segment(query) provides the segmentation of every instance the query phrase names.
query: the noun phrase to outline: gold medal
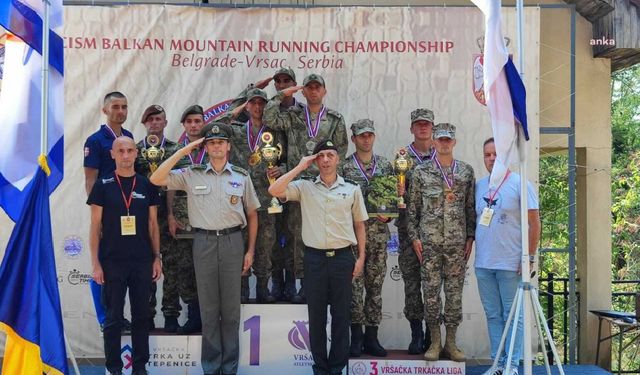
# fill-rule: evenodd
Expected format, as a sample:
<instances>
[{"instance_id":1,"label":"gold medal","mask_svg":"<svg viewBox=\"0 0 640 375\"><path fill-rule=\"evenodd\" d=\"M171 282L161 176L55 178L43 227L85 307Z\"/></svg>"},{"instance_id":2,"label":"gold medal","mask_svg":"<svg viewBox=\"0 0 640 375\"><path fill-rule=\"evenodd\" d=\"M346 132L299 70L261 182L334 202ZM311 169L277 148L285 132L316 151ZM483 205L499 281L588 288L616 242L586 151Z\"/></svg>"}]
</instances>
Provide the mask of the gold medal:
<instances>
[{"instance_id":1,"label":"gold medal","mask_svg":"<svg viewBox=\"0 0 640 375\"><path fill-rule=\"evenodd\" d=\"M454 191L448 190L448 192L446 194L446 201L450 203L454 202L456 199L456 195L452 192Z\"/></svg>"},{"instance_id":2,"label":"gold medal","mask_svg":"<svg viewBox=\"0 0 640 375\"><path fill-rule=\"evenodd\" d=\"M233 205L237 204L238 202L238 196L234 195L232 195L230 199L230 203Z\"/></svg>"},{"instance_id":3,"label":"gold medal","mask_svg":"<svg viewBox=\"0 0 640 375\"><path fill-rule=\"evenodd\" d=\"M255 152L250 155L249 160L248 162L251 167L253 167L260 163L261 159L260 153L259 152Z\"/></svg>"}]
</instances>

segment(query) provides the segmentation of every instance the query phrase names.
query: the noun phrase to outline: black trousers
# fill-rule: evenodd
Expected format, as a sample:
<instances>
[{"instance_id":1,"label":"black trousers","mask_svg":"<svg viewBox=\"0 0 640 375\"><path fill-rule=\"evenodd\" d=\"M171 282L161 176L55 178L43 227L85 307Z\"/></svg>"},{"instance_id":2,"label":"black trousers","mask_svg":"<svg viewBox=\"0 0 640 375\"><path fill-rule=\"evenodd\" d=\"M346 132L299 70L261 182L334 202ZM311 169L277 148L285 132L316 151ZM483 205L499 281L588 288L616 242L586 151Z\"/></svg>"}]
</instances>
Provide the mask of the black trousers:
<instances>
[{"instance_id":1,"label":"black trousers","mask_svg":"<svg viewBox=\"0 0 640 375\"><path fill-rule=\"evenodd\" d=\"M305 291L308 306L310 350L314 359L313 374L326 375L342 374L342 369L348 364L349 352L350 306L352 295L352 275L355 263L355 259L350 247L335 250L333 256L326 251L305 247L304 259ZM328 306L330 307L331 321L331 348L327 356L327 335L326 331Z\"/></svg>"},{"instance_id":2,"label":"black trousers","mask_svg":"<svg viewBox=\"0 0 640 375\"><path fill-rule=\"evenodd\" d=\"M105 357L105 366L109 372L123 371L123 363L121 359L121 336L125 298L128 288L131 311L132 361L132 371L144 370L149 358L149 304L152 279L152 262L120 262L104 261L102 265L105 281L102 290L103 304L106 310L106 316L103 333Z\"/></svg>"}]
</instances>

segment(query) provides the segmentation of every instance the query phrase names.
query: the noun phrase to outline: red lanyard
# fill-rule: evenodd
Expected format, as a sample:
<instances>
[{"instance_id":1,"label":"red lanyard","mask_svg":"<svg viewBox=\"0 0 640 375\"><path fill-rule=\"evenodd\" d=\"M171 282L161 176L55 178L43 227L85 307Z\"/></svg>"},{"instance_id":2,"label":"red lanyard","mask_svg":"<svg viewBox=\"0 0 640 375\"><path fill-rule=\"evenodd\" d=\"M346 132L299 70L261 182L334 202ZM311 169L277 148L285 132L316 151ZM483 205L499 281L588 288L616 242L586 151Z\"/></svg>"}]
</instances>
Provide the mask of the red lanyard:
<instances>
[{"instance_id":1,"label":"red lanyard","mask_svg":"<svg viewBox=\"0 0 640 375\"><path fill-rule=\"evenodd\" d=\"M136 183L136 176L134 176L131 191L129 194L129 198L127 199L124 192L121 182L118 175L116 173L115 177L120 188L123 200L125 204L127 211L127 216L129 216L129 208L130 208Z\"/></svg>"},{"instance_id":2,"label":"red lanyard","mask_svg":"<svg viewBox=\"0 0 640 375\"><path fill-rule=\"evenodd\" d=\"M505 176L500 184L494 192L489 196L489 200L488 205L491 205L499 190L508 178L511 172L512 171L508 170Z\"/></svg>"}]
</instances>

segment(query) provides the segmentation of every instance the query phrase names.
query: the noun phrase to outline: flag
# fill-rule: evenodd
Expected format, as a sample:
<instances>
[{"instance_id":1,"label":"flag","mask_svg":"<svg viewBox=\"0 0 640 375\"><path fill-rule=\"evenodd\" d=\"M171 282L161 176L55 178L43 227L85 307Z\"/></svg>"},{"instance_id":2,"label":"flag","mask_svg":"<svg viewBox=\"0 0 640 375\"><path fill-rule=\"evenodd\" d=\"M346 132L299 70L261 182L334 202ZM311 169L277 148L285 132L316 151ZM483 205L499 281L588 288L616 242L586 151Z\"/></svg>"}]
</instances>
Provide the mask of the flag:
<instances>
[{"instance_id":1,"label":"flag","mask_svg":"<svg viewBox=\"0 0 640 375\"><path fill-rule=\"evenodd\" d=\"M492 122L492 128L496 149L496 160L490 178L490 187L495 188L500 184L506 175L508 168L511 164L519 161L517 137L520 125L526 140L529 140L526 112L526 94L524 85L507 51L501 27L501 0L471 0L482 11L485 17L484 60L484 84L486 100Z\"/></svg>"},{"instance_id":2,"label":"flag","mask_svg":"<svg viewBox=\"0 0 640 375\"><path fill-rule=\"evenodd\" d=\"M38 168L37 159L40 154L41 112L42 89L41 84L42 56L43 0L2 0L0 4L0 23L10 34L6 39L2 86L0 93L0 135L3 145L0 149L0 205L13 221L18 221L29 191L33 187L33 180ZM63 114L64 103L63 70L63 44L61 36L62 18L62 0L50 0L49 90L48 117L48 147L47 152L51 174L49 178L49 193L55 189L63 178Z\"/></svg>"},{"instance_id":3,"label":"flag","mask_svg":"<svg viewBox=\"0 0 640 375\"><path fill-rule=\"evenodd\" d=\"M13 229L0 269L0 328L6 332L7 338L1 374L41 375L45 373L55 375L68 373L59 294L57 280L51 226L49 200L49 182L44 170L38 168L25 201L24 211Z\"/></svg>"}]
</instances>

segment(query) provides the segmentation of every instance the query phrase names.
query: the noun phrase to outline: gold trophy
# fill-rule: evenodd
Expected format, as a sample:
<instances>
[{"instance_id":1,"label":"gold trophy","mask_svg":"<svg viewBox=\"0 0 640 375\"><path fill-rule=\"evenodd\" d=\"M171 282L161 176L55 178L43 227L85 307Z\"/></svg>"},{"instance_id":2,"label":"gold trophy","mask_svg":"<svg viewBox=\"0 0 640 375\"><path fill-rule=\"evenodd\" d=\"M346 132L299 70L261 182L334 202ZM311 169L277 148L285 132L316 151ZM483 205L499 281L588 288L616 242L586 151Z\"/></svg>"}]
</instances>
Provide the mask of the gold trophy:
<instances>
[{"instance_id":1,"label":"gold trophy","mask_svg":"<svg viewBox=\"0 0 640 375\"><path fill-rule=\"evenodd\" d=\"M150 175L158 168L158 163L164 158L165 152L164 148L159 148L156 146L160 145L160 140L158 136L154 135L150 135L146 137L146 146L141 152L142 157L149 162Z\"/></svg>"},{"instance_id":2,"label":"gold trophy","mask_svg":"<svg viewBox=\"0 0 640 375\"><path fill-rule=\"evenodd\" d=\"M282 147L279 143L276 147L271 145L274 139L272 134L269 132L264 132L261 137L263 144L260 148L260 154L263 160L266 160L268 168L273 168L279 159L282 154ZM268 208L268 213L270 214L283 213L283 208L277 198L273 197ZM275 178L269 177L268 178L270 186L275 182Z\"/></svg>"},{"instance_id":3,"label":"gold trophy","mask_svg":"<svg viewBox=\"0 0 640 375\"><path fill-rule=\"evenodd\" d=\"M411 168L413 164L412 160L408 156L407 152L405 148L401 148L397 151L395 159L393 164L398 176L398 183L405 187L405 192L406 190L405 181L406 183L405 173ZM398 200L397 207L400 209L405 209L406 207L403 196L398 196Z\"/></svg>"}]
</instances>

